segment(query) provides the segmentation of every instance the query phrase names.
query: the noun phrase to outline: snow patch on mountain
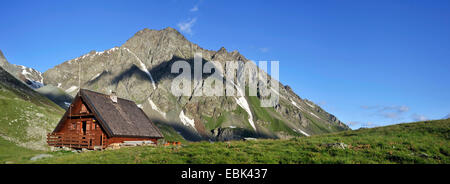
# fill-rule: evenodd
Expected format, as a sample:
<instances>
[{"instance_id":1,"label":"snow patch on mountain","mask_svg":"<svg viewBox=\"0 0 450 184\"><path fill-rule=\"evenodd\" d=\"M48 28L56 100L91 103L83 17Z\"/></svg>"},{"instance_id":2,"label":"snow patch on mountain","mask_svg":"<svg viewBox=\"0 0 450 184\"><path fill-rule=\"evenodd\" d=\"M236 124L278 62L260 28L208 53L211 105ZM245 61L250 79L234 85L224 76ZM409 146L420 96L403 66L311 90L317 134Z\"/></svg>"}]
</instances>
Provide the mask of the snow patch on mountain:
<instances>
[{"instance_id":1,"label":"snow patch on mountain","mask_svg":"<svg viewBox=\"0 0 450 184\"><path fill-rule=\"evenodd\" d=\"M118 47L113 47L115 48L111 48L111 49L99 52L95 51L96 52L91 52L76 58L68 61L69 64L73 64L74 61L76 61L84 59L88 57L92 58L91 59L96 56L99 56L105 54L105 53L110 54L115 51L119 49Z\"/></svg>"},{"instance_id":2,"label":"snow patch on mountain","mask_svg":"<svg viewBox=\"0 0 450 184\"><path fill-rule=\"evenodd\" d=\"M245 98L245 93L243 93L241 89L232 81L230 81L236 88L241 97L238 98L234 97L234 100L235 98L237 104L247 112L249 116L249 118L248 120L253 129L256 131L256 129L255 125L253 121L253 116L247 101Z\"/></svg>"},{"instance_id":3,"label":"snow patch on mountain","mask_svg":"<svg viewBox=\"0 0 450 184\"><path fill-rule=\"evenodd\" d=\"M30 75L32 74L28 72L26 67L21 65L19 65L22 69L22 75L27 76L25 75Z\"/></svg>"},{"instance_id":4,"label":"snow patch on mountain","mask_svg":"<svg viewBox=\"0 0 450 184\"><path fill-rule=\"evenodd\" d=\"M89 56L90 56L89 52L88 54L83 55L74 59L68 61L69 64L72 64L74 62L72 61L77 61L85 58Z\"/></svg>"},{"instance_id":5,"label":"snow patch on mountain","mask_svg":"<svg viewBox=\"0 0 450 184\"><path fill-rule=\"evenodd\" d=\"M100 76L102 72L101 72L97 74L90 79L91 81L94 80Z\"/></svg>"},{"instance_id":6,"label":"snow patch on mountain","mask_svg":"<svg viewBox=\"0 0 450 184\"><path fill-rule=\"evenodd\" d=\"M315 106L307 102L305 102L306 104L312 108L315 108Z\"/></svg>"},{"instance_id":7,"label":"snow patch on mountain","mask_svg":"<svg viewBox=\"0 0 450 184\"><path fill-rule=\"evenodd\" d=\"M297 103L291 100L291 103L296 107L299 109L304 111L305 110L301 107L297 105Z\"/></svg>"},{"instance_id":8,"label":"snow patch on mountain","mask_svg":"<svg viewBox=\"0 0 450 184\"><path fill-rule=\"evenodd\" d=\"M78 86L72 86L66 90L65 91L66 93L70 93L78 89Z\"/></svg>"},{"instance_id":9,"label":"snow patch on mountain","mask_svg":"<svg viewBox=\"0 0 450 184\"><path fill-rule=\"evenodd\" d=\"M72 104L69 102L64 102L64 104L68 107Z\"/></svg>"},{"instance_id":10,"label":"snow patch on mountain","mask_svg":"<svg viewBox=\"0 0 450 184\"><path fill-rule=\"evenodd\" d=\"M165 118L166 118L166 113L160 110L153 101L149 98L148 97L148 101L152 108L154 110L158 112Z\"/></svg>"},{"instance_id":11,"label":"snow patch on mountain","mask_svg":"<svg viewBox=\"0 0 450 184\"><path fill-rule=\"evenodd\" d=\"M195 126L195 122L194 120L189 118L190 117L185 116L183 109L180 113L179 117L182 123L186 126L190 126L194 128L196 131Z\"/></svg>"},{"instance_id":12,"label":"snow patch on mountain","mask_svg":"<svg viewBox=\"0 0 450 184\"><path fill-rule=\"evenodd\" d=\"M271 87L271 90L280 97L285 98L283 99L287 99L285 97L281 95L278 91Z\"/></svg>"},{"instance_id":13,"label":"snow patch on mountain","mask_svg":"<svg viewBox=\"0 0 450 184\"><path fill-rule=\"evenodd\" d=\"M23 75L21 76L25 79L20 79L24 82L29 86L34 89L37 89L44 86L43 83L43 78L41 72L38 71L34 69L21 65L12 65L19 68L19 75Z\"/></svg>"},{"instance_id":14,"label":"snow patch on mountain","mask_svg":"<svg viewBox=\"0 0 450 184\"><path fill-rule=\"evenodd\" d=\"M321 118L319 117L313 113L311 111L310 114L314 116L319 119Z\"/></svg>"},{"instance_id":15,"label":"snow patch on mountain","mask_svg":"<svg viewBox=\"0 0 450 184\"><path fill-rule=\"evenodd\" d=\"M113 52L119 49L118 47L115 47L113 48L105 51L97 52L93 55L102 55L106 53L109 54L112 52Z\"/></svg>"},{"instance_id":16,"label":"snow patch on mountain","mask_svg":"<svg viewBox=\"0 0 450 184\"><path fill-rule=\"evenodd\" d=\"M303 131L299 129L293 129L293 131L297 132L309 137L310 135Z\"/></svg>"},{"instance_id":17,"label":"snow patch on mountain","mask_svg":"<svg viewBox=\"0 0 450 184\"><path fill-rule=\"evenodd\" d=\"M238 98L234 97L236 101L236 103L240 106L248 113L249 117L249 119L248 120L253 129L256 131L256 129L255 125L253 121L253 117L247 101L245 98L246 97L240 97Z\"/></svg>"},{"instance_id":18,"label":"snow patch on mountain","mask_svg":"<svg viewBox=\"0 0 450 184\"><path fill-rule=\"evenodd\" d=\"M130 53L140 62L140 66L139 68L144 72L147 74L151 81L153 86L153 89L157 89L156 88L155 82L151 74L148 70L146 66L139 57L136 57L138 56L127 48L123 48L126 50Z\"/></svg>"}]
</instances>

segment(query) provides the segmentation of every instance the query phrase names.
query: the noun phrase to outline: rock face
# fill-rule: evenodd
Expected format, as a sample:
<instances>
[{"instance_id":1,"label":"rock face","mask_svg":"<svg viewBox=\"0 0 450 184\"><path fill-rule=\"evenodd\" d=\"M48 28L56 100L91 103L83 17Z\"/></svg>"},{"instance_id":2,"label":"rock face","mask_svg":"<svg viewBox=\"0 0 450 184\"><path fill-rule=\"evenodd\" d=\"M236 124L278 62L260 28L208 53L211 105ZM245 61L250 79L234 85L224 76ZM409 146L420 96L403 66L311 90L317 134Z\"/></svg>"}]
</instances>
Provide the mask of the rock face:
<instances>
[{"instance_id":1,"label":"rock face","mask_svg":"<svg viewBox=\"0 0 450 184\"><path fill-rule=\"evenodd\" d=\"M1 67L8 72L14 76L18 79L22 81L32 88L35 89L39 88L43 86L43 79L42 74L38 71L32 68L24 67L26 66L12 64L7 61L4 55L0 49L0 67Z\"/></svg>"},{"instance_id":2,"label":"rock face","mask_svg":"<svg viewBox=\"0 0 450 184\"><path fill-rule=\"evenodd\" d=\"M100 52L92 51L82 56L65 62L43 73L43 81L45 85L52 85L60 88L71 95L75 95L80 87L107 94L114 90L121 97L134 101L141 106L148 116L158 123L170 125L188 140L218 139L211 130L219 128L230 128L222 133L222 139L248 137L283 138L293 136L303 136L349 129L345 124L310 101L301 98L293 92L290 88L279 83L279 104L275 107L260 107L260 97L246 95L242 98L231 96L208 97L196 95L177 97L171 93L171 85L173 80L178 74L171 74L171 66L175 61L184 60L193 65L195 53L201 53L203 61L217 61L224 66L226 61L237 61L250 62L237 51L228 52L224 47L217 51L206 50L189 41L175 29L171 28L161 30L155 30L145 29L138 32L121 46ZM205 74L202 79L194 80L190 94L203 85L205 81ZM251 78L250 80L262 81L256 78Z\"/></svg>"}]
</instances>

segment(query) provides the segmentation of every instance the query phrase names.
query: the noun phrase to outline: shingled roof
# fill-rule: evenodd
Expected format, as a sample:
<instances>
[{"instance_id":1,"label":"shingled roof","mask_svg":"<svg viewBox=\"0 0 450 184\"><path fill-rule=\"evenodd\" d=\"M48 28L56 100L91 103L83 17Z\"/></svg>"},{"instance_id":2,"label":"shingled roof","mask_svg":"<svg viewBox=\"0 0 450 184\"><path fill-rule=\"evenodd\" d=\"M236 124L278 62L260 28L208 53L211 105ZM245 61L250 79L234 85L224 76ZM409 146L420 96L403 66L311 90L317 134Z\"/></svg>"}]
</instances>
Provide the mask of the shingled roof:
<instances>
[{"instance_id":1,"label":"shingled roof","mask_svg":"<svg viewBox=\"0 0 450 184\"><path fill-rule=\"evenodd\" d=\"M107 133L112 137L138 137L159 138L163 138L162 134L156 126L151 121L147 116L142 109L141 109L132 101L120 98L117 98L117 103L115 103L111 100L110 95L107 95L84 89L81 89L78 94L86 104L93 112L96 117Z\"/></svg>"}]
</instances>

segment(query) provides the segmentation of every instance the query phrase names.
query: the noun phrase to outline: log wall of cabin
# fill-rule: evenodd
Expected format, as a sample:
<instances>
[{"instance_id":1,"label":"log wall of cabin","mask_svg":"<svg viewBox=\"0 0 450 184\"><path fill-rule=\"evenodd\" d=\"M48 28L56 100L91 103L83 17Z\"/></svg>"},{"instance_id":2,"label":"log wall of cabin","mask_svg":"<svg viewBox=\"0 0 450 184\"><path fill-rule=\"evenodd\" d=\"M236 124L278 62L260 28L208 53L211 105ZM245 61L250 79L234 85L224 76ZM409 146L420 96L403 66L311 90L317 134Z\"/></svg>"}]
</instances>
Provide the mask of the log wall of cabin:
<instances>
[{"instance_id":1,"label":"log wall of cabin","mask_svg":"<svg viewBox=\"0 0 450 184\"><path fill-rule=\"evenodd\" d=\"M81 98L77 98L77 100L70 106L69 111L70 111L67 115L67 117L60 128L56 133L62 133L68 135L73 135L84 136L87 138L93 138L92 143L93 146L97 146L104 145L107 140L107 137L97 120L95 118L92 112L83 102ZM83 121L85 124L85 129L83 129Z\"/></svg>"},{"instance_id":2,"label":"log wall of cabin","mask_svg":"<svg viewBox=\"0 0 450 184\"><path fill-rule=\"evenodd\" d=\"M90 137L94 137L92 144L92 146L103 146L105 147L113 143L122 143L125 141L152 141L157 144L158 139L152 138L144 138L122 137L108 137L103 129L96 119L93 113L83 101L78 97L75 101L70 107L66 118L62 125L56 133L59 133L75 135ZM83 122L87 123L86 124L86 129L84 133L83 129Z\"/></svg>"}]
</instances>

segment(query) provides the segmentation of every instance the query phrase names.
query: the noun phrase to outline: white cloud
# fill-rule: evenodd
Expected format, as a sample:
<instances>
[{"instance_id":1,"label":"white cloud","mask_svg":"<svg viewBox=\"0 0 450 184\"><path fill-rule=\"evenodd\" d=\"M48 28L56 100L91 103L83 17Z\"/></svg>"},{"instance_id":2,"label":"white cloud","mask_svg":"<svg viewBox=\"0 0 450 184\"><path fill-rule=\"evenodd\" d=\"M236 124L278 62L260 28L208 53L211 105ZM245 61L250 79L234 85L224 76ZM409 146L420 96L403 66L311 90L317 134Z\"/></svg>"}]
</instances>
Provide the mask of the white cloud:
<instances>
[{"instance_id":1,"label":"white cloud","mask_svg":"<svg viewBox=\"0 0 450 184\"><path fill-rule=\"evenodd\" d=\"M347 125L352 126L360 125L362 123L355 121L350 122L346 123Z\"/></svg>"},{"instance_id":2,"label":"white cloud","mask_svg":"<svg viewBox=\"0 0 450 184\"><path fill-rule=\"evenodd\" d=\"M403 106L378 106L380 105L373 106L369 106L365 105L360 107L363 108L361 109L372 111L375 115L383 117L388 119L397 120L402 119L402 115L410 110L411 109L407 106L401 105Z\"/></svg>"},{"instance_id":3,"label":"white cloud","mask_svg":"<svg viewBox=\"0 0 450 184\"><path fill-rule=\"evenodd\" d=\"M379 110L380 112L393 111L399 113L401 113L409 111L409 107L402 105L404 106L387 106L383 107Z\"/></svg>"},{"instance_id":4,"label":"white cloud","mask_svg":"<svg viewBox=\"0 0 450 184\"><path fill-rule=\"evenodd\" d=\"M398 108L398 111L401 112L405 112L409 111L409 107L405 106L402 106Z\"/></svg>"},{"instance_id":5,"label":"white cloud","mask_svg":"<svg viewBox=\"0 0 450 184\"><path fill-rule=\"evenodd\" d=\"M264 53L269 51L269 48L260 48L259 50Z\"/></svg>"},{"instance_id":6,"label":"white cloud","mask_svg":"<svg viewBox=\"0 0 450 184\"><path fill-rule=\"evenodd\" d=\"M188 11L192 12L197 12L199 10L198 5L196 5Z\"/></svg>"},{"instance_id":7,"label":"white cloud","mask_svg":"<svg viewBox=\"0 0 450 184\"><path fill-rule=\"evenodd\" d=\"M178 23L177 26L179 27L180 31L188 34L192 35L193 31L192 33L192 28L196 22L197 20L197 18L192 18L194 19L189 19L185 21Z\"/></svg>"},{"instance_id":8,"label":"white cloud","mask_svg":"<svg viewBox=\"0 0 450 184\"><path fill-rule=\"evenodd\" d=\"M450 113L445 117L443 118L446 119L450 118Z\"/></svg>"},{"instance_id":9,"label":"white cloud","mask_svg":"<svg viewBox=\"0 0 450 184\"><path fill-rule=\"evenodd\" d=\"M416 114L414 114L410 117L415 121L424 121L428 120L428 118L422 115Z\"/></svg>"}]
</instances>

